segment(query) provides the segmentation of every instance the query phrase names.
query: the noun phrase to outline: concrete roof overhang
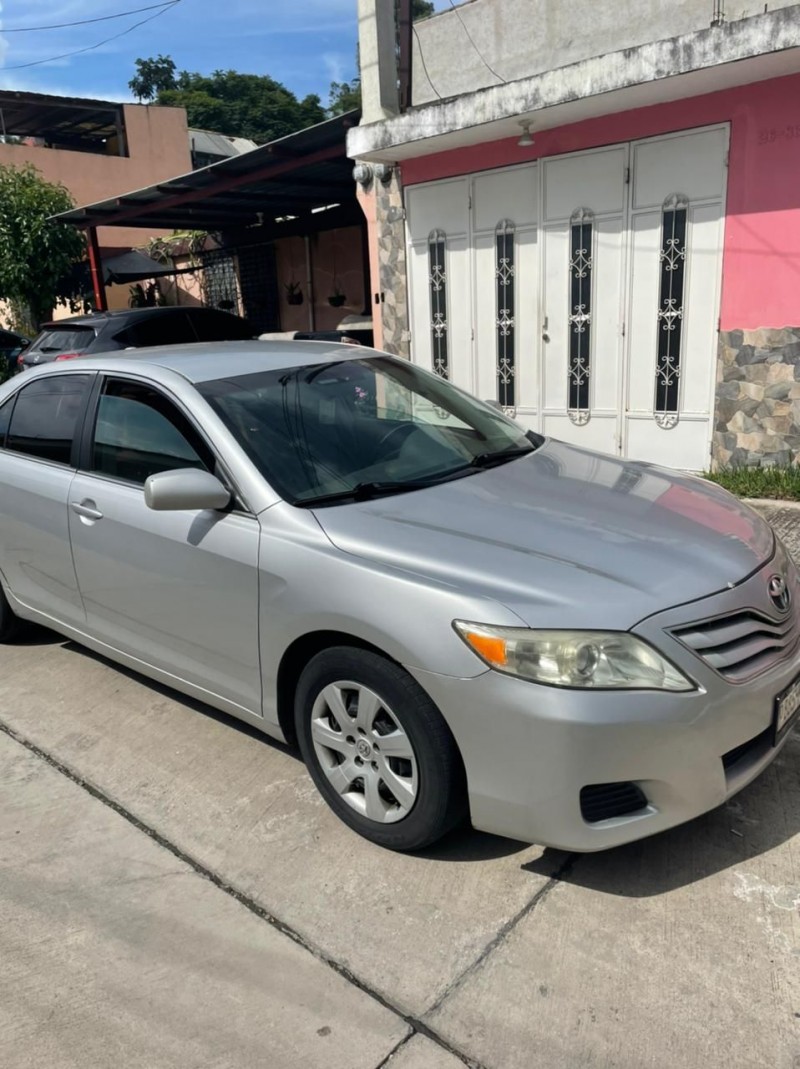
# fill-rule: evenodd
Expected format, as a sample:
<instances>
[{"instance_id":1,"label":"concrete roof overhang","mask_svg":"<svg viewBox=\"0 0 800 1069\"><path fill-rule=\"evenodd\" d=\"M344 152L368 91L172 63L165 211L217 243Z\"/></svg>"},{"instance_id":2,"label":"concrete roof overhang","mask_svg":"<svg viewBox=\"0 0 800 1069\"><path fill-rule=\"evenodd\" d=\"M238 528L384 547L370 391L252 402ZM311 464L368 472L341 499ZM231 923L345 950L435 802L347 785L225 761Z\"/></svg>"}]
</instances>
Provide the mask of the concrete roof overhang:
<instances>
[{"instance_id":1,"label":"concrete roof overhang","mask_svg":"<svg viewBox=\"0 0 800 1069\"><path fill-rule=\"evenodd\" d=\"M745 19L588 59L537 75L418 107L386 120L352 128L347 135L347 154L353 159L392 162L520 135L520 120L531 120L534 132L629 110L686 98L800 72L800 4Z\"/></svg>"}]
</instances>

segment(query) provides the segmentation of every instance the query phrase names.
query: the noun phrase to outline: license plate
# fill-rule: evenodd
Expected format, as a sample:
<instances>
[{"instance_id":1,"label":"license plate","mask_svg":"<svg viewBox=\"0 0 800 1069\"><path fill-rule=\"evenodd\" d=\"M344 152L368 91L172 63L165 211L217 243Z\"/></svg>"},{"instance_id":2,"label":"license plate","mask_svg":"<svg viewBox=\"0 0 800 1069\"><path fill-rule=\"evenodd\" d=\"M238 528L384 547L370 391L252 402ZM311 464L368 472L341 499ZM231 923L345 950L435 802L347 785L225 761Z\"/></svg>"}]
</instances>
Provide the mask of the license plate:
<instances>
[{"instance_id":1,"label":"license plate","mask_svg":"<svg viewBox=\"0 0 800 1069\"><path fill-rule=\"evenodd\" d=\"M798 678L785 691L778 695L775 701L774 728L773 744L777 744L791 728L800 715L800 678Z\"/></svg>"}]
</instances>

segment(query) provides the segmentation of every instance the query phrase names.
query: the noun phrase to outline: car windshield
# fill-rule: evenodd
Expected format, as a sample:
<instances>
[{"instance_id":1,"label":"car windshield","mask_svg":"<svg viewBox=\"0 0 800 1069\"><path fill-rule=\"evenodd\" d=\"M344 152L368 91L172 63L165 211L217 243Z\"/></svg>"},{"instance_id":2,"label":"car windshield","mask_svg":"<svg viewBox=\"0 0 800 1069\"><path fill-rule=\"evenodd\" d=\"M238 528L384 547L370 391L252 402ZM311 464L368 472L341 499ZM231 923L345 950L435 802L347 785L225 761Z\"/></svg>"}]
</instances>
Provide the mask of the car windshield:
<instances>
[{"instance_id":1,"label":"car windshield","mask_svg":"<svg viewBox=\"0 0 800 1069\"><path fill-rule=\"evenodd\" d=\"M405 362L384 355L258 373L198 384L198 388L272 486L288 501L301 506L328 504L408 491L470 474L531 452L541 441L502 414L436 376Z\"/></svg>"}]
</instances>

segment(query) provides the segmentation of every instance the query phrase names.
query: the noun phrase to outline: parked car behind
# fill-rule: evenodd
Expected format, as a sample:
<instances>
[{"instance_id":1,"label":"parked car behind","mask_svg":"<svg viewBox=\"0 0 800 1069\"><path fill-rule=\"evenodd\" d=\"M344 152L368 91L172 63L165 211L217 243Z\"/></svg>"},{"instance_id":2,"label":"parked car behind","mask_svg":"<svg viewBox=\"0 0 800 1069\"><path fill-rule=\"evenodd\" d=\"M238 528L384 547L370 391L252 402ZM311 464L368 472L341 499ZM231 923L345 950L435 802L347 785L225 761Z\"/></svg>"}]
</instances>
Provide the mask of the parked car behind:
<instances>
[{"instance_id":1,"label":"parked car behind","mask_svg":"<svg viewBox=\"0 0 800 1069\"><path fill-rule=\"evenodd\" d=\"M256 334L252 325L242 318L220 310L198 307L155 307L96 313L47 323L31 344L17 359L18 371L54 361L61 361L77 357L134 348L205 342L249 340Z\"/></svg>"},{"instance_id":2,"label":"parked car behind","mask_svg":"<svg viewBox=\"0 0 800 1069\"><path fill-rule=\"evenodd\" d=\"M19 618L36 621L285 740L296 738L318 790L342 820L373 842L407 851L433 842L468 813L476 828L564 849L597 851L678 825L724 802L770 765L800 716L800 581L787 552L762 518L720 488L694 477L591 452L533 434L429 371L366 348L310 342L252 342L154 349L41 368L0 387L0 642L11 639Z\"/></svg>"},{"instance_id":3,"label":"parked car behind","mask_svg":"<svg viewBox=\"0 0 800 1069\"><path fill-rule=\"evenodd\" d=\"M29 339L12 331L0 329L0 380L4 372L13 370L17 358L23 349L30 344Z\"/></svg>"}]
</instances>

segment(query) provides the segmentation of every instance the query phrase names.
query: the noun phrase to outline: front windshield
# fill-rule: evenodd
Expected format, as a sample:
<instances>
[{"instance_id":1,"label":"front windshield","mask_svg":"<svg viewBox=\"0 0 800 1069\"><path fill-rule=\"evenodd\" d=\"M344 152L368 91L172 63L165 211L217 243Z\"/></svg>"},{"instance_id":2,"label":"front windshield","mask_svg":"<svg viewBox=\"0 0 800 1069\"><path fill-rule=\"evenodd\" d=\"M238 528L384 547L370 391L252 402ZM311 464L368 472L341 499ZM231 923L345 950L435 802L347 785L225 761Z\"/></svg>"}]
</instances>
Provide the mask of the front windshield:
<instances>
[{"instance_id":1,"label":"front windshield","mask_svg":"<svg viewBox=\"0 0 800 1069\"><path fill-rule=\"evenodd\" d=\"M468 474L532 450L539 441L501 414L445 381L406 362L384 355L258 373L198 384L199 389L271 485L290 503L308 505L404 491Z\"/></svg>"}]
</instances>

